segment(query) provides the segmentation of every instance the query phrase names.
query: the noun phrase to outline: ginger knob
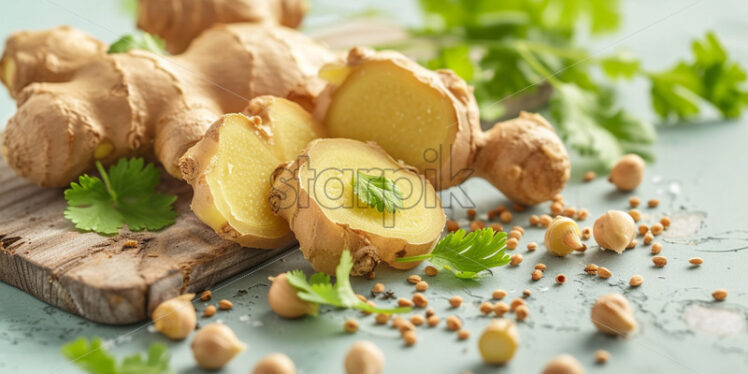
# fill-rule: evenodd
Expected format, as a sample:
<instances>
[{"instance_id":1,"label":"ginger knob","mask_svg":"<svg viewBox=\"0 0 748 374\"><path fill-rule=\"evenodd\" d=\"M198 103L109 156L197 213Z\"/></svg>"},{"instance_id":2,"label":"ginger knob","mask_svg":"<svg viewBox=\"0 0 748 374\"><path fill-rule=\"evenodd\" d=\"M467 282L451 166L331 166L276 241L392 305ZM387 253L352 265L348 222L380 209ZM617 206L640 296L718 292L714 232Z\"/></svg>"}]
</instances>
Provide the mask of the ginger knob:
<instances>
[{"instance_id":1,"label":"ginger knob","mask_svg":"<svg viewBox=\"0 0 748 374\"><path fill-rule=\"evenodd\" d=\"M253 369L252 374L296 374L296 368L294 363L287 355L280 353L273 353L261 359Z\"/></svg>"},{"instance_id":2,"label":"ginger knob","mask_svg":"<svg viewBox=\"0 0 748 374\"><path fill-rule=\"evenodd\" d=\"M484 362L496 365L504 364L512 359L519 345L519 333L515 323L507 319L495 319L484 330L481 335L478 342L479 351Z\"/></svg>"},{"instance_id":3,"label":"ginger knob","mask_svg":"<svg viewBox=\"0 0 748 374\"><path fill-rule=\"evenodd\" d=\"M547 364L542 373L543 374L584 374L585 372L583 366L572 356L567 354L563 354L554 358Z\"/></svg>"},{"instance_id":4,"label":"ginger knob","mask_svg":"<svg viewBox=\"0 0 748 374\"><path fill-rule=\"evenodd\" d=\"M576 250L581 250L587 247L581 240L581 232L576 222L569 217L558 216L550 223L546 231L544 242L549 253L558 256L564 256Z\"/></svg>"},{"instance_id":5,"label":"ginger knob","mask_svg":"<svg viewBox=\"0 0 748 374\"><path fill-rule=\"evenodd\" d=\"M622 253L635 237L637 229L633 218L626 212L615 210L610 210L601 216L594 222L593 229L593 235L596 242L604 249L612 250L618 253Z\"/></svg>"},{"instance_id":6,"label":"ginger knob","mask_svg":"<svg viewBox=\"0 0 748 374\"><path fill-rule=\"evenodd\" d=\"M282 273L274 277L271 277L272 284L268 292L268 302L272 310L281 317L293 319L308 315L316 315L318 309L318 305L304 301L297 296L296 290L288 281L286 273Z\"/></svg>"},{"instance_id":7,"label":"ginger knob","mask_svg":"<svg viewBox=\"0 0 748 374\"><path fill-rule=\"evenodd\" d=\"M216 370L221 368L225 365L238 354L247 348L245 344L240 341L229 327L220 323L214 323L201 328L197 333L191 345L193 355L199 367L206 370Z\"/></svg>"},{"instance_id":8,"label":"ginger knob","mask_svg":"<svg viewBox=\"0 0 748 374\"><path fill-rule=\"evenodd\" d=\"M616 164L611 171L609 175L609 181L615 185L619 190L626 191L634 190L642 181L646 165L644 160L640 156L633 154L626 154Z\"/></svg>"},{"instance_id":9,"label":"ginger knob","mask_svg":"<svg viewBox=\"0 0 748 374\"><path fill-rule=\"evenodd\" d=\"M165 301L158 305L152 314L152 319L156 330L173 340L181 340L185 338L195 329L197 322L197 318L195 309L191 301L196 294L184 294Z\"/></svg>"},{"instance_id":10,"label":"ginger knob","mask_svg":"<svg viewBox=\"0 0 748 374\"><path fill-rule=\"evenodd\" d=\"M346 374L378 374L382 373L385 365L385 360L384 355L380 349L373 343L366 341L360 341L353 344L348 351L345 357L344 366Z\"/></svg>"},{"instance_id":11,"label":"ginger knob","mask_svg":"<svg viewBox=\"0 0 748 374\"><path fill-rule=\"evenodd\" d=\"M626 335L636 329L637 325L633 312L633 310L628 301L623 295L614 293L601 296L596 302L591 311L591 319L596 328L601 332L612 335Z\"/></svg>"}]
</instances>

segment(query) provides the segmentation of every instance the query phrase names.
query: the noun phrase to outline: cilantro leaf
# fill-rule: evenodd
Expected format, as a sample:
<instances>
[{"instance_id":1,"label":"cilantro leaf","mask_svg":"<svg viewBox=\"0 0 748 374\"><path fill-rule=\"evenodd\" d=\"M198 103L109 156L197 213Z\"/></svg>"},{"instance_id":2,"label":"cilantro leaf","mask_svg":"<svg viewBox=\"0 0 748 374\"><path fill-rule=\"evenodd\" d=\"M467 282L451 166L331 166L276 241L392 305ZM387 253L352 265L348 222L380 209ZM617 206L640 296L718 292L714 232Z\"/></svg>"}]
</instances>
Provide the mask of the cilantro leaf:
<instances>
[{"instance_id":1,"label":"cilantro leaf","mask_svg":"<svg viewBox=\"0 0 748 374\"><path fill-rule=\"evenodd\" d=\"M118 364L116 358L107 352L99 338L95 338L89 342L86 338L82 337L63 346L61 350L64 357L71 361L85 371L92 374L171 374L175 372L169 369L170 356L167 346L161 343L154 343L149 347L145 360L141 354L134 354L123 359L122 363Z\"/></svg>"},{"instance_id":2,"label":"cilantro leaf","mask_svg":"<svg viewBox=\"0 0 748 374\"><path fill-rule=\"evenodd\" d=\"M439 241L431 253L417 256L397 258L396 262L407 262L428 260L435 265L451 271L456 277L464 279L478 279L483 271L488 271L492 268L507 265L510 261L510 256L505 253L506 232L494 232L490 227L466 234L463 229L451 233Z\"/></svg>"},{"instance_id":3,"label":"cilantro leaf","mask_svg":"<svg viewBox=\"0 0 748 374\"><path fill-rule=\"evenodd\" d=\"M108 173L97 160L97 166L102 178L92 177L85 174L79 177L79 183L71 182L71 187L65 190L64 195L69 205L63 215L73 223L77 229L109 235L117 234L126 223L131 231L158 230L174 223L176 216L173 205L177 198L173 195L168 195L156 192L155 187L160 183L160 173L152 163L145 166L142 158L134 158L129 160L122 159L110 168Z\"/></svg>"},{"instance_id":4,"label":"cilantro leaf","mask_svg":"<svg viewBox=\"0 0 748 374\"><path fill-rule=\"evenodd\" d=\"M614 55L605 57L600 60L600 67L607 76L613 79L633 79L641 70L641 63L639 59L629 51L620 51Z\"/></svg>"},{"instance_id":5,"label":"cilantro leaf","mask_svg":"<svg viewBox=\"0 0 748 374\"><path fill-rule=\"evenodd\" d=\"M695 40L692 45L693 61L680 61L673 67L664 71L650 73L652 104L654 109L661 118L669 118L688 119L700 113L700 104L705 101L714 107L726 118L738 117L744 107L748 106L748 88L745 83L748 77L744 69L736 62L730 59L720 41L713 32L708 32L702 40Z\"/></svg>"},{"instance_id":6,"label":"cilantro leaf","mask_svg":"<svg viewBox=\"0 0 748 374\"><path fill-rule=\"evenodd\" d=\"M112 43L107 51L108 54L123 53L129 52L130 50L137 49L143 50L158 54L164 54L165 42L158 37L147 33L140 33L139 37L131 34L124 35L116 41Z\"/></svg>"},{"instance_id":7,"label":"cilantro leaf","mask_svg":"<svg viewBox=\"0 0 748 374\"><path fill-rule=\"evenodd\" d=\"M358 172L353 179L353 190L359 201L369 206L375 207L380 212L387 211L393 213L397 210L403 208L403 197L402 192L392 179L382 176L373 176Z\"/></svg>"},{"instance_id":8,"label":"cilantro leaf","mask_svg":"<svg viewBox=\"0 0 748 374\"><path fill-rule=\"evenodd\" d=\"M298 297L310 303L331 305L342 308L353 308L373 313L392 314L409 312L412 308L402 307L387 309L374 307L358 299L350 283L349 275L353 265L353 260L350 252L346 250L341 255L340 262L336 268L336 277L337 283L333 285L329 276L323 273L314 273L307 282L306 276L303 271L299 270L288 271L286 274L288 282L297 290Z\"/></svg>"}]
</instances>

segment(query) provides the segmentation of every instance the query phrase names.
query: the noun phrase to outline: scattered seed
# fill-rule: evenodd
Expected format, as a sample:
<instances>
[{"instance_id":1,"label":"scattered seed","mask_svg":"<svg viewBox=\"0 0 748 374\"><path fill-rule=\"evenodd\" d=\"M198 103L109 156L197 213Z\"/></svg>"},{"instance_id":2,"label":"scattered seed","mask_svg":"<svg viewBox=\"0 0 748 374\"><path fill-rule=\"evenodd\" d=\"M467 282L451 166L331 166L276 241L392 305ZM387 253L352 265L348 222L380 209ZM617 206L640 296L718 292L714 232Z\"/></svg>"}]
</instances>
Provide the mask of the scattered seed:
<instances>
[{"instance_id":1,"label":"scattered seed","mask_svg":"<svg viewBox=\"0 0 748 374\"><path fill-rule=\"evenodd\" d=\"M492 292L492 298L498 300L502 299L507 296L507 292L501 289L497 289Z\"/></svg>"},{"instance_id":2,"label":"scattered seed","mask_svg":"<svg viewBox=\"0 0 748 374\"><path fill-rule=\"evenodd\" d=\"M523 260L523 256L520 254L515 254L510 257L510 265L513 266L518 266Z\"/></svg>"},{"instance_id":3,"label":"scattered seed","mask_svg":"<svg viewBox=\"0 0 748 374\"><path fill-rule=\"evenodd\" d=\"M728 294L727 290L723 289L716 289L712 294L713 298L717 301L721 301L725 300L728 295Z\"/></svg>"},{"instance_id":4,"label":"scattered seed","mask_svg":"<svg viewBox=\"0 0 748 374\"><path fill-rule=\"evenodd\" d=\"M450 220L449 219L446 223L446 228L448 232L454 232L460 229L459 225L456 221Z\"/></svg>"},{"instance_id":5,"label":"scattered seed","mask_svg":"<svg viewBox=\"0 0 748 374\"><path fill-rule=\"evenodd\" d=\"M532 292L532 291L528 289L524 289L522 293L524 298L527 298L531 296Z\"/></svg>"},{"instance_id":6,"label":"scattered seed","mask_svg":"<svg viewBox=\"0 0 748 374\"><path fill-rule=\"evenodd\" d=\"M652 261L656 267L663 267L667 264L667 260L666 257L662 256L656 256L652 258Z\"/></svg>"},{"instance_id":7,"label":"scattered seed","mask_svg":"<svg viewBox=\"0 0 748 374\"><path fill-rule=\"evenodd\" d=\"M516 298L512 300L510 304L510 311L515 311L518 306L527 304L526 303L525 300L521 298Z\"/></svg>"},{"instance_id":8,"label":"scattered seed","mask_svg":"<svg viewBox=\"0 0 748 374\"><path fill-rule=\"evenodd\" d=\"M501 214L502 213L506 211L507 211L507 207L505 205L501 204L499 205L498 205L496 209L497 213Z\"/></svg>"},{"instance_id":9,"label":"scattered seed","mask_svg":"<svg viewBox=\"0 0 748 374\"><path fill-rule=\"evenodd\" d=\"M137 248L138 246L138 241L134 240L127 240L123 242L122 248Z\"/></svg>"},{"instance_id":10,"label":"scattered seed","mask_svg":"<svg viewBox=\"0 0 748 374\"><path fill-rule=\"evenodd\" d=\"M593 171L586 171L583 177L583 181L585 182L589 182L593 181L596 177L596 173Z\"/></svg>"},{"instance_id":11,"label":"scattered seed","mask_svg":"<svg viewBox=\"0 0 748 374\"><path fill-rule=\"evenodd\" d=\"M411 307L413 306L413 302L410 300L403 298L398 298L397 302L399 307Z\"/></svg>"},{"instance_id":12,"label":"scattered seed","mask_svg":"<svg viewBox=\"0 0 748 374\"><path fill-rule=\"evenodd\" d=\"M515 316L517 321L524 321L529 315L529 310L527 306L525 305L521 305L516 308L515 312Z\"/></svg>"},{"instance_id":13,"label":"scattered seed","mask_svg":"<svg viewBox=\"0 0 748 374\"><path fill-rule=\"evenodd\" d=\"M521 239L522 235L522 233L516 230L511 230L508 235L509 238L513 238L519 240Z\"/></svg>"},{"instance_id":14,"label":"scattered seed","mask_svg":"<svg viewBox=\"0 0 748 374\"><path fill-rule=\"evenodd\" d=\"M640 221L641 217L641 212L638 210L636 209L632 209L628 211L628 213L632 218L635 221L633 222L637 222Z\"/></svg>"},{"instance_id":15,"label":"scattered seed","mask_svg":"<svg viewBox=\"0 0 748 374\"><path fill-rule=\"evenodd\" d=\"M563 204L559 203L561 202L556 201L551 204L550 209L551 215L554 216L560 215L563 211Z\"/></svg>"},{"instance_id":16,"label":"scattered seed","mask_svg":"<svg viewBox=\"0 0 748 374\"><path fill-rule=\"evenodd\" d=\"M529 222L531 226L537 226L540 222L540 218L536 215L531 215L529 218Z\"/></svg>"},{"instance_id":17,"label":"scattered seed","mask_svg":"<svg viewBox=\"0 0 748 374\"><path fill-rule=\"evenodd\" d=\"M419 281L421 282L416 283L415 288L417 291L421 291L422 292L427 290L429 286L427 282L423 281Z\"/></svg>"},{"instance_id":18,"label":"scattered seed","mask_svg":"<svg viewBox=\"0 0 748 374\"><path fill-rule=\"evenodd\" d=\"M660 243L656 242L652 244L651 251L652 254L659 254L662 250L663 246Z\"/></svg>"},{"instance_id":19,"label":"scattered seed","mask_svg":"<svg viewBox=\"0 0 748 374\"><path fill-rule=\"evenodd\" d=\"M412 284L416 284L421 281L422 281L422 278L418 275L414 275L416 274L408 276L407 281Z\"/></svg>"},{"instance_id":20,"label":"scattered seed","mask_svg":"<svg viewBox=\"0 0 748 374\"><path fill-rule=\"evenodd\" d=\"M379 293L384 292L385 288L384 284L380 283L376 283L372 289L373 294L374 293Z\"/></svg>"},{"instance_id":21,"label":"scattered seed","mask_svg":"<svg viewBox=\"0 0 748 374\"><path fill-rule=\"evenodd\" d=\"M521 226L517 225L513 227L512 230L514 230L519 231L523 236L525 233L525 229Z\"/></svg>"},{"instance_id":22,"label":"scattered seed","mask_svg":"<svg viewBox=\"0 0 748 374\"><path fill-rule=\"evenodd\" d=\"M577 211L575 208L571 207L568 207L563 210L562 215L569 218L573 218L576 215Z\"/></svg>"},{"instance_id":23,"label":"scattered seed","mask_svg":"<svg viewBox=\"0 0 748 374\"><path fill-rule=\"evenodd\" d=\"M592 231L593 230L589 227L585 227L582 231L582 238L583 240L587 240L591 237Z\"/></svg>"},{"instance_id":24,"label":"scattered seed","mask_svg":"<svg viewBox=\"0 0 748 374\"><path fill-rule=\"evenodd\" d=\"M487 218L490 220L494 219L500 213L496 210L489 210L487 214Z\"/></svg>"},{"instance_id":25,"label":"scattered seed","mask_svg":"<svg viewBox=\"0 0 748 374\"><path fill-rule=\"evenodd\" d=\"M605 364L610 358L610 353L604 350L597 350L595 353L595 359L596 363L601 364Z\"/></svg>"},{"instance_id":26,"label":"scattered seed","mask_svg":"<svg viewBox=\"0 0 748 374\"><path fill-rule=\"evenodd\" d=\"M542 263L539 263L535 265L534 268L535 269L542 271L545 271L547 267L546 266L546 265Z\"/></svg>"},{"instance_id":27,"label":"scattered seed","mask_svg":"<svg viewBox=\"0 0 748 374\"><path fill-rule=\"evenodd\" d=\"M513 250L514 249L518 246L518 240L515 238L511 238L506 241L506 245L507 249Z\"/></svg>"},{"instance_id":28,"label":"scattered seed","mask_svg":"<svg viewBox=\"0 0 748 374\"><path fill-rule=\"evenodd\" d=\"M402 319L404 320L400 322L397 327L401 334L402 334L408 331L414 331L415 329L415 325L414 325L408 320Z\"/></svg>"},{"instance_id":29,"label":"scattered seed","mask_svg":"<svg viewBox=\"0 0 748 374\"><path fill-rule=\"evenodd\" d=\"M449 301L450 305L455 308L460 307L461 304L463 300L463 298L459 296L453 296Z\"/></svg>"},{"instance_id":30,"label":"scattered seed","mask_svg":"<svg viewBox=\"0 0 748 374\"><path fill-rule=\"evenodd\" d=\"M646 245L648 245L653 241L654 237L651 232L648 232L644 235L643 242Z\"/></svg>"},{"instance_id":31,"label":"scattered seed","mask_svg":"<svg viewBox=\"0 0 748 374\"><path fill-rule=\"evenodd\" d=\"M553 196L552 199L553 202L563 202L564 200L563 196L561 194L557 194Z\"/></svg>"},{"instance_id":32,"label":"scattered seed","mask_svg":"<svg viewBox=\"0 0 748 374\"><path fill-rule=\"evenodd\" d=\"M703 259L699 257L695 257L690 259L689 258L689 263L697 266L703 264Z\"/></svg>"},{"instance_id":33,"label":"scattered seed","mask_svg":"<svg viewBox=\"0 0 748 374\"><path fill-rule=\"evenodd\" d=\"M224 299L223 299L219 301L219 309L224 310L229 310L233 308L233 304L231 301Z\"/></svg>"},{"instance_id":34,"label":"scattered seed","mask_svg":"<svg viewBox=\"0 0 748 374\"><path fill-rule=\"evenodd\" d=\"M394 318L393 317L391 326L399 330L402 325L407 321L404 317L400 316L398 316Z\"/></svg>"},{"instance_id":35,"label":"scattered seed","mask_svg":"<svg viewBox=\"0 0 748 374\"><path fill-rule=\"evenodd\" d=\"M448 317L447 316L446 322L447 328L452 331L456 331L460 329L462 327L462 323L460 319L456 316L452 315Z\"/></svg>"},{"instance_id":36,"label":"scattered seed","mask_svg":"<svg viewBox=\"0 0 748 374\"><path fill-rule=\"evenodd\" d=\"M566 279L565 275L563 274L557 274L555 278L556 283L561 284L565 283Z\"/></svg>"},{"instance_id":37,"label":"scattered seed","mask_svg":"<svg viewBox=\"0 0 748 374\"><path fill-rule=\"evenodd\" d=\"M660 220L660 222L664 228L669 228L669 227L671 223L671 219L668 217L662 217Z\"/></svg>"},{"instance_id":38,"label":"scattered seed","mask_svg":"<svg viewBox=\"0 0 748 374\"><path fill-rule=\"evenodd\" d=\"M612 272L608 269L604 267L598 267L597 272L598 277L602 278L603 279L607 279L611 277L612 276Z\"/></svg>"},{"instance_id":39,"label":"scattered seed","mask_svg":"<svg viewBox=\"0 0 748 374\"><path fill-rule=\"evenodd\" d=\"M641 201L638 197L634 196L631 196L628 201L631 208L635 208L639 206L641 202Z\"/></svg>"},{"instance_id":40,"label":"scattered seed","mask_svg":"<svg viewBox=\"0 0 748 374\"><path fill-rule=\"evenodd\" d=\"M648 207L651 208L656 208L659 204L659 200L657 199L649 199L648 202Z\"/></svg>"},{"instance_id":41,"label":"scattered seed","mask_svg":"<svg viewBox=\"0 0 748 374\"><path fill-rule=\"evenodd\" d=\"M499 217L502 222L506 223L510 223L513 217L511 212L507 211L505 211L501 213Z\"/></svg>"},{"instance_id":42,"label":"scattered seed","mask_svg":"<svg viewBox=\"0 0 748 374\"><path fill-rule=\"evenodd\" d=\"M425 267L425 274L429 276L436 276L438 273L438 269L435 267L430 265Z\"/></svg>"},{"instance_id":43,"label":"scattered seed","mask_svg":"<svg viewBox=\"0 0 748 374\"><path fill-rule=\"evenodd\" d=\"M584 271L588 274L594 275L597 274L598 268L598 266L594 264L588 264L584 269Z\"/></svg>"},{"instance_id":44,"label":"scattered seed","mask_svg":"<svg viewBox=\"0 0 748 374\"><path fill-rule=\"evenodd\" d=\"M391 315L387 314L377 314L375 317L375 322L378 324L382 325L387 323L391 317Z\"/></svg>"},{"instance_id":45,"label":"scattered seed","mask_svg":"<svg viewBox=\"0 0 748 374\"><path fill-rule=\"evenodd\" d=\"M215 305L208 305L205 309L203 315L205 317L210 317L216 314L216 309Z\"/></svg>"},{"instance_id":46,"label":"scattered seed","mask_svg":"<svg viewBox=\"0 0 748 374\"><path fill-rule=\"evenodd\" d=\"M630 249L635 248L638 243L639 242L635 239L634 238L626 247L626 249Z\"/></svg>"},{"instance_id":47,"label":"scattered seed","mask_svg":"<svg viewBox=\"0 0 748 374\"><path fill-rule=\"evenodd\" d=\"M663 225L660 223L658 222L651 225L650 229L652 233L652 234L656 236L662 233L664 229Z\"/></svg>"},{"instance_id":48,"label":"scattered seed","mask_svg":"<svg viewBox=\"0 0 748 374\"><path fill-rule=\"evenodd\" d=\"M537 243L535 242L529 242L527 245L528 252L529 251L533 251L537 249Z\"/></svg>"},{"instance_id":49,"label":"scattered seed","mask_svg":"<svg viewBox=\"0 0 748 374\"><path fill-rule=\"evenodd\" d=\"M513 202L513 210L516 212L522 212L526 210L526 206L523 205L515 202L514 204Z\"/></svg>"},{"instance_id":50,"label":"scattered seed","mask_svg":"<svg viewBox=\"0 0 748 374\"><path fill-rule=\"evenodd\" d=\"M349 333L353 333L357 332L359 327L359 323L355 320L353 319L349 319L344 322L344 323L343 327L345 331Z\"/></svg>"},{"instance_id":51,"label":"scattered seed","mask_svg":"<svg viewBox=\"0 0 748 374\"><path fill-rule=\"evenodd\" d=\"M497 317L501 317L507 312L511 309L510 308L508 304L504 302L499 302L494 305L493 311Z\"/></svg>"},{"instance_id":52,"label":"scattered seed","mask_svg":"<svg viewBox=\"0 0 748 374\"><path fill-rule=\"evenodd\" d=\"M200 295L200 300L205 301L211 300L212 296L212 292L209 290L204 290Z\"/></svg>"},{"instance_id":53,"label":"scattered seed","mask_svg":"<svg viewBox=\"0 0 748 374\"><path fill-rule=\"evenodd\" d=\"M649 227L645 224L640 224L638 227L638 231L640 235L644 235L649 231Z\"/></svg>"},{"instance_id":54,"label":"scattered seed","mask_svg":"<svg viewBox=\"0 0 748 374\"><path fill-rule=\"evenodd\" d=\"M468 218L472 220L476 215L476 210L474 209L467 209L466 214Z\"/></svg>"},{"instance_id":55,"label":"scattered seed","mask_svg":"<svg viewBox=\"0 0 748 374\"><path fill-rule=\"evenodd\" d=\"M638 275L635 275L630 278L629 285L632 287L639 287L643 282L643 278L642 276L637 274Z\"/></svg>"},{"instance_id":56,"label":"scattered seed","mask_svg":"<svg viewBox=\"0 0 748 374\"><path fill-rule=\"evenodd\" d=\"M457 334L459 340L467 340L470 336L470 331L462 329L458 331Z\"/></svg>"},{"instance_id":57,"label":"scattered seed","mask_svg":"<svg viewBox=\"0 0 748 374\"><path fill-rule=\"evenodd\" d=\"M433 327L437 326L440 322L441 318L435 315L434 315L427 317L427 323L429 327Z\"/></svg>"},{"instance_id":58,"label":"scattered seed","mask_svg":"<svg viewBox=\"0 0 748 374\"><path fill-rule=\"evenodd\" d=\"M543 276L543 272L537 269L536 269L532 272L531 277L532 281L536 281L542 278Z\"/></svg>"},{"instance_id":59,"label":"scattered seed","mask_svg":"<svg viewBox=\"0 0 748 374\"><path fill-rule=\"evenodd\" d=\"M484 222L479 220L475 220L477 221L472 221L469 226L471 231L477 231L484 228L485 226Z\"/></svg>"},{"instance_id":60,"label":"scattered seed","mask_svg":"<svg viewBox=\"0 0 748 374\"><path fill-rule=\"evenodd\" d=\"M356 294L356 296L359 300L363 302L367 302L368 301L365 296L364 296L360 294Z\"/></svg>"},{"instance_id":61,"label":"scattered seed","mask_svg":"<svg viewBox=\"0 0 748 374\"><path fill-rule=\"evenodd\" d=\"M417 292L413 294L412 301L417 307L421 307L422 308L427 306L428 304L428 299L422 294Z\"/></svg>"},{"instance_id":62,"label":"scattered seed","mask_svg":"<svg viewBox=\"0 0 748 374\"><path fill-rule=\"evenodd\" d=\"M402 336L404 341L407 346L412 346L416 344L418 339L414 331L405 331Z\"/></svg>"},{"instance_id":63,"label":"scattered seed","mask_svg":"<svg viewBox=\"0 0 748 374\"><path fill-rule=\"evenodd\" d=\"M546 227L551 223L552 219L552 217L546 214L544 214L539 217L539 222L540 226L545 227Z\"/></svg>"},{"instance_id":64,"label":"scattered seed","mask_svg":"<svg viewBox=\"0 0 748 374\"><path fill-rule=\"evenodd\" d=\"M482 313L487 315L493 311L493 306L489 301L488 303L487 301L480 304L479 309L481 312Z\"/></svg>"},{"instance_id":65,"label":"scattered seed","mask_svg":"<svg viewBox=\"0 0 748 374\"><path fill-rule=\"evenodd\" d=\"M579 210L576 215L577 220L582 221L586 219L589 215L589 211L587 209L583 208Z\"/></svg>"},{"instance_id":66,"label":"scattered seed","mask_svg":"<svg viewBox=\"0 0 748 374\"><path fill-rule=\"evenodd\" d=\"M417 326L421 326L425 321L425 317L421 315L417 314L410 316L410 321L413 325Z\"/></svg>"},{"instance_id":67,"label":"scattered seed","mask_svg":"<svg viewBox=\"0 0 748 374\"><path fill-rule=\"evenodd\" d=\"M503 227L501 224L495 223L491 223L490 227L494 232L498 232L503 231Z\"/></svg>"},{"instance_id":68,"label":"scattered seed","mask_svg":"<svg viewBox=\"0 0 748 374\"><path fill-rule=\"evenodd\" d=\"M432 316L435 315L435 312L433 308L429 308L425 311L425 315L427 318Z\"/></svg>"}]
</instances>

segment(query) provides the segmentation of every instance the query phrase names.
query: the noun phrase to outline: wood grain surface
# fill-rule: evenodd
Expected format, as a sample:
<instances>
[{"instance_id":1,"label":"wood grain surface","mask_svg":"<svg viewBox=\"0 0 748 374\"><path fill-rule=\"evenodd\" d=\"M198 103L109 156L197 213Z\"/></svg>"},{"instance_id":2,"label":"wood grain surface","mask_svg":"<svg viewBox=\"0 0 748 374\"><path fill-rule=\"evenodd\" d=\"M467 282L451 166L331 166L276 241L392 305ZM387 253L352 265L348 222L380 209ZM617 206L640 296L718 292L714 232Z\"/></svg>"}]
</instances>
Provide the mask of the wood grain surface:
<instances>
[{"instance_id":1,"label":"wood grain surface","mask_svg":"<svg viewBox=\"0 0 748 374\"><path fill-rule=\"evenodd\" d=\"M148 318L150 311L163 300L185 292L197 292L279 254L288 249L272 250L249 249L221 239L208 227L200 222L188 207L193 193L188 185L162 174L164 179L162 191L179 195L175 206L179 217L175 224L159 232L123 232L116 236L107 237L92 233L79 232L62 216L66 205L62 189L44 189L16 176L4 161L0 161L0 279L50 304L97 322L109 324L125 324L138 322ZM136 241L137 246L129 247L124 243Z\"/></svg>"}]
</instances>

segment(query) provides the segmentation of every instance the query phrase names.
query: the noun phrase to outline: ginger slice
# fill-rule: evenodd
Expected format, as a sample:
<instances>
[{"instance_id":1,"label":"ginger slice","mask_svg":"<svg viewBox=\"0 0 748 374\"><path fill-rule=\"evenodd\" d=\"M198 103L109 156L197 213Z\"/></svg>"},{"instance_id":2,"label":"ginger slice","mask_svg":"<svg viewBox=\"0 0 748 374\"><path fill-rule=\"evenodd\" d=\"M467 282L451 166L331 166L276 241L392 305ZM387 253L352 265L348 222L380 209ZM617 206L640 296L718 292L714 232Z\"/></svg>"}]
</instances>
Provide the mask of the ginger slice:
<instances>
[{"instance_id":1,"label":"ginger slice","mask_svg":"<svg viewBox=\"0 0 748 374\"><path fill-rule=\"evenodd\" d=\"M199 218L223 237L248 247L275 248L293 243L293 236L284 220L274 215L267 202L271 186L271 175L277 166L294 158L309 141L323 134L321 127L312 117L297 104L284 99L272 97L260 97L251 101L244 114L228 114L212 125L204 138L186 152L180 162L181 171L194 190L192 209Z\"/></svg>"},{"instance_id":2,"label":"ginger slice","mask_svg":"<svg viewBox=\"0 0 748 374\"><path fill-rule=\"evenodd\" d=\"M323 121L331 136L376 142L394 157L414 166L432 182L437 189L445 189L459 184L471 176L482 177L493 184L512 200L525 204L536 204L548 200L561 191L570 174L570 163L565 147L548 122L538 115L522 112L518 118L499 123L486 132L481 131L477 106L470 87L452 72L446 70L430 71L398 53L389 51L378 52L358 47L350 51L344 64L336 63L323 66L319 75L329 83L319 100L314 114Z\"/></svg>"},{"instance_id":3,"label":"ginger slice","mask_svg":"<svg viewBox=\"0 0 748 374\"><path fill-rule=\"evenodd\" d=\"M271 203L277 214L287 220L299 243L301 250L316 270L334 274L341 252L346 249L351 250L354 260L353 274L360 275L371 272L379 261L383 261L393 267L403 269L411 268L418 263L396 263L398 257L419 255L429 252L438 240L445 222L445 216L439 199L432 185L422 176L395 160L376 145L348 139L319 139L311 142L296 160L276 170ZM381 211L361 203L353 193L353 179L356 173L384 176L394 181L403 193L403 208L393 212Z\"/></svg>"}]
</instances>

